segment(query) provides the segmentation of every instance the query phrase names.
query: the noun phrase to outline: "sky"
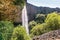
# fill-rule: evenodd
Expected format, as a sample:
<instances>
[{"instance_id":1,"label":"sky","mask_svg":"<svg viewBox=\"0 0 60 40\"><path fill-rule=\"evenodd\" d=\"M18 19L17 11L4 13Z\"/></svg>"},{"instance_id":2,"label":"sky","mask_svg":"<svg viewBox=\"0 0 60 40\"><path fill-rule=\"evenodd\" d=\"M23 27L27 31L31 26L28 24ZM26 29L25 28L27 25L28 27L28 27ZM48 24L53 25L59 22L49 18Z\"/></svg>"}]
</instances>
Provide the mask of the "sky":
<instances>
[{"instance_id":1,"label":"sky","mask_svg":"<svg viewBox=\"0 0 60 40\"><path fill-rule=\"evenodd\" d=\"M53 8L58 7L60 8L60 0L27 0L27 2L36 6L40 7L41 6L45 7L49 7Z\"/></svg>"}]
</instances>

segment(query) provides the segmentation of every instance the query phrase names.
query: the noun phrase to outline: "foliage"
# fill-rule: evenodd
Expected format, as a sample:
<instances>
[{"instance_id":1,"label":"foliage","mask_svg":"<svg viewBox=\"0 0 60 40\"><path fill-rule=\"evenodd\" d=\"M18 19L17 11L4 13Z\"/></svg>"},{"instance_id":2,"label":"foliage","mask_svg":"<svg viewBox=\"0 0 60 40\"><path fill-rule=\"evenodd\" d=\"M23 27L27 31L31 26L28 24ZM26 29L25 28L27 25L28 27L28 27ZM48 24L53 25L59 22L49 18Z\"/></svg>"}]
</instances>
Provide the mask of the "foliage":
<instances>
[{"instance_id":1,"label":"foliage","mask_svg":"<svg viewBox=\"0 0 60 40\"><path fill-rule=\"evenodd\" d=\"M32 37L37 36L50 31L60 29L60 15L58 13L54 12L52 13L47 15L47 17L45 21L45 23L39 24L38 23L35 27L34 25L34 29L33 27L31 31L30 30L31 36Z\"/></svg>"},{"instance_id":2,"label":"foliage","mask_svg":"<svg viewBox=\"0 0 60 40\"><path fill-rule=\"evenodd\" d=\"M26 2L26 0L15 0L12 2L16 5L18 5L23 6Z\"/></svg>"},{"instance_id":3,"label":"foliage","mask_svg":"<svg viewBox=\"0 0 60 40\"><path fill-rule=\"evenodd\" d=\"M12 23L8 21L0 21L0 40L9 40L11 37L13 31L12 31L14 27Z\"/></svg>"},{"instance_id":4,"label":"foliage","mask_svg":"<svg viewBox=\"0 0 60 40\"><path fill-rule=\"evenodd\" d=\"M45 31L45 24L38 24L29 32L31 32L30 36L32 37L40 35L44 33Z\"/></svg>"},{"instance_id":5,"label":"foliage","mask_svg":"<svg viewBox=\"0 0 60 40\"><path fill-rule=\"evenodd\" d=\"M35 20L37 23L43 23L45 19L46 18L44 14L37 14Z\"/></svg>"},{"instance_id":6,"label":"foliage","mask_svg":"<svg viewBox=\"0 0 60 40\"><path fill-rule=\"evenodd\" d=\"M11 40L30 40L29 36L26 34L25 28L22 27L22 26L18 26L14 29L13 34L11 38Z\"/></svg>"},{"instance_id":7,"label":"foliage","mask_svg":"<svg viewBox=\"0 0 60 40\"><path fill-rule=\"evenodd\" d=\"M45 21L47 25L46 25L49 29L53 30L60 29L60 15L55 12L51 14L48 14L48 15Z\"/></svg>"},{"instance_id":8,"label":"foliage","mask_svg":"<svg viewBox=\"0 0 60 40\"><path fill-rule=\"evenodd\" d=\"M25 1L25 0L0 0L0 20L4 20L5 21L6 20L15 22L18 18L20 18L21 12L22 11L22 7L21 8L22 4L24 4L23 1ZM20 3L18 6L17 5L14 5L14 2L17 2ZM18 1L19 1L19 2ZM21 2L21 3L20 2Z\"/></svg>"},{"instance_id":9,"label":"foliage","mask_svg":"<svg viewBox=\"0 0 60 40\"><path fill-rule=\"evenodd\" d=\"M33 20L34 21L30 21L29 26L29 30L30 30L36 25L38 24Z\"/></svg>"}]
</instances>

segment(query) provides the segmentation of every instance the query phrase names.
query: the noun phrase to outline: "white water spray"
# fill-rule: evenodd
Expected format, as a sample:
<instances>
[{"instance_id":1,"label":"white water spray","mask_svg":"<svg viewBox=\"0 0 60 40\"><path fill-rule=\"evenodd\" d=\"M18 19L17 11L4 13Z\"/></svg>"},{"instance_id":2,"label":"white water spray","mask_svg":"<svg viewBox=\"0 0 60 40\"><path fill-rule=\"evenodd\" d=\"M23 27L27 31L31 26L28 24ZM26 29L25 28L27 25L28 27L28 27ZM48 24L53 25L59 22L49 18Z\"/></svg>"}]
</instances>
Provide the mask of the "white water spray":
<instances>
[{"instance_id":1,"label":"white water spray","mask_svg":"<svg viewBox=\"0 0 60 40\"><path fill-rule=\"evenodd\" d=\"M27 10L25 5L22 11L22 23L23 27L25 27L27 34L29 34L28 23L28 21Z\"/></svg>"}]
</instances>

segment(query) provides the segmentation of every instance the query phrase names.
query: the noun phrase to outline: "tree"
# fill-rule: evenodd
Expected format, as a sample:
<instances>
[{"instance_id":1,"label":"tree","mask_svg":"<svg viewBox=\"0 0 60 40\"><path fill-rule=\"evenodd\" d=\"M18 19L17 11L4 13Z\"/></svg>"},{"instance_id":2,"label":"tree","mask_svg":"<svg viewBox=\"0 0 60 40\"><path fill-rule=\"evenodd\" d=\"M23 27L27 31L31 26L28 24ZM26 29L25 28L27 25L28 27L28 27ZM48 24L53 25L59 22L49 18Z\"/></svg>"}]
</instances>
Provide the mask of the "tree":
<instances>
[{"instance_id":1,"label":"tree","mask_svg":"<svg viewBox=\"0 0 60 40\"><path fill-rule=\"evenodd\" d=\"M60 15L58 13L54 12L50 14L49 13L45 21L47 25L46 26L51 30L55 30L60 29Z\"/></svg>"},{"instance_id":2,"label":"tree","mask_svg":"<svg viewBox=\"0 0 60 40\"><path fill-rule=\"evenodd\" d=\"M12 21L14 22L20 18L22 9L23 8L22 5L24 5L25 0L0 0L0 20L8 20L8 21ZM14 3L16 3L14 4ZM18 1L19 1L19 2ZM18 3L17 3L18 2ZM16 4L16 5L15 5ZM19 5L18 5L19 4Z\"/></svg>"},{"instance_id":3,"label":"tree","mask_svg":"<svg viewBox=\"0 0 60 40\"><path fill-rule=\"evenodd\" d=\"M30 32L30 36L32 37L40 35L46 32L45 29L45 23L41 24L38 24L33 28L32 29Z\"/></svg>"},{"instance_id":4,"label":"tree","mask_svg":"<svg viewBox=\"0 0 60 40\"><path fill-rule=\"evenodd\" d=\"M35 21L38 23L43 23L45 19L46 18L44 14L37 14L35 18Z\"/></svg>"},{"instance_id":5,"label":"tree","mask_svg":"<svg viewBox=\"0 0 60 40\"><path fill-rule=\"evenodd\" d=\"M30 40L30 39L26 32L25 28L21 26L16 26L18 27L14 28L12 38L11 36L11 40Z\"/></svg>"},{"instance_id":6,"label":"tree","mask_svg":"<svg viewBox=\"0 0 60 40\"><path fill-rule=\"evenodd\" d=\"M29 22L29 30L31 30L33 28L35 28L33 27L37 25L38 24L34 21L35 20Z\"/></svg>"},{"instance_id":7,"label":"tree","mask_svg":"<svg viewBox=\"0 0 60 40\"><path fill-rule=\"evenodd\" d=\"M26 4L26 0L14 0L13 3L15 5L20 5L22 7Z\"/></svg>"},{"instance_id":8,"label":"tree","mask_svg":"<svg viewBox=\"0 0 60 40\"><path fill-rule=\"evenodd\" d=\"M60 29L60 14L59 14L55 12L52 13L47 15L47 17L44 23L40 24L36 24L38 25L34 26L34 28L32 28L31 32L30 30L31 36L32 37L37 36L47 32L55 30Z\"/></svg>"},{"instance_id":9,"label":"tree","mask_svg":"<svg viewBox=\"0 0 60 40\"><path fill-rule=\"evenodd\" d=\"M0 21L0 40L10 40L11 38L11 37L13 30L14 27L12 22L6 21Z\"/></svg>"}]
</instances>

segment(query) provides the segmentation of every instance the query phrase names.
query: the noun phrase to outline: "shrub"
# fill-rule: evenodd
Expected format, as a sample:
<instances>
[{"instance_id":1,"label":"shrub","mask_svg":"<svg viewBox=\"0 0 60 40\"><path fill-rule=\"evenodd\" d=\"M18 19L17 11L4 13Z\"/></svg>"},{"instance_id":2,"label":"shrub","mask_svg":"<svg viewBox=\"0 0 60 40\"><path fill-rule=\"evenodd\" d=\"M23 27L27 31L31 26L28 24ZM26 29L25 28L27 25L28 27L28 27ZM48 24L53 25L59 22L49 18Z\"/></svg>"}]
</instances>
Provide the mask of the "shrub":
<instances>
[{"instance_id":1,"label":"shrub","mask_svg":"<svg viewBox=\"0 0 60 40\"><path fill-rule=\"evenodd\" d=\"M43 23L45 19L46 18L44 14L37 14L35 18L35 21L38 23Z\"/></svg>"},{"instance_id":2,"label":"shrub","mask_svg":"<svg viewBox=\"0 0 60 40\"><path fill-rule=\"evenodd\" d=\"M33 27L31 31L30 34L31 32L31 37L37 36L47 32L55 30L60 29L60 15L55 12L52 13L47 15L47 19L46 17L45 23L41 24L36 24L38 25L34 26L34 29Z\"/></svg>"},{"instance_id":3,"label":"shrub","mask_svg":"<svg viewBox=\"0 0 60 40\"><path fill-rule=\"evenodd\" d=\"M29 36L27 35L25 29L21 26L19 26L15 28L13 32L13 36L12 34L11 40L30 40Z\"/></svg>"},{"instance_id":4,"label":"shrub","mask_svg":"<svg viewBox=\"0 0 60 40\"><path fill-rule=\"evenodd\" d=\"M29 30L30 30L35 26L38 24L33 20L34 21L30 21L29 26Z\"/></svg>"},{"instance_id":5,"label":"shrub","mask_svg":"<svg viewBox=\"0 0 60 40\"><path fill-rule=\"evenodd\" d=\"M46 17L45 23L48 25L46 25L49 29L54 30L60 29L60 15L55 12L51 14L48 14L47 19Z\"/></svg>"},{"instance_id":6,"label":"shrub","mask_svg":"<svg viewBox=\"0 0 60 40\"><path fill-rule=\"evenodd\" d=\"M44 33L45 33L45 26L44 28L45 24L38 24L29 32L31 33L30 36L32 37L40 35Z\"/></svg>"},{"instance_id":7,"label":"shrub","mask_svg":"<svg viewBox=\"0 0 60 40\"><path fill-rule=\"evenodd\" d=\"M14 26L13 26L12 22L6 21L0 21L0 39L3 40L1 39L5 40L9 40L11 38L12 32Z\"/></svg>"}]
</instances>

